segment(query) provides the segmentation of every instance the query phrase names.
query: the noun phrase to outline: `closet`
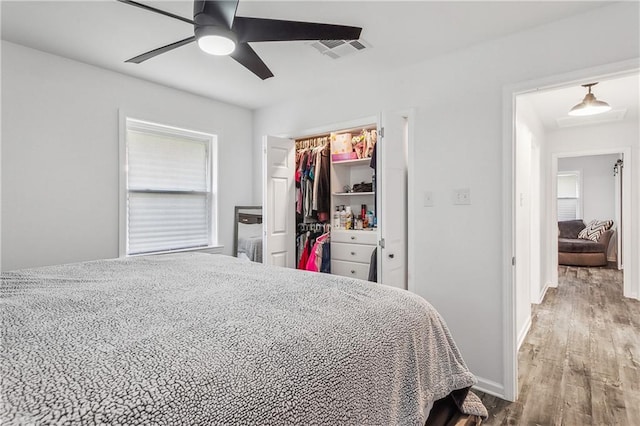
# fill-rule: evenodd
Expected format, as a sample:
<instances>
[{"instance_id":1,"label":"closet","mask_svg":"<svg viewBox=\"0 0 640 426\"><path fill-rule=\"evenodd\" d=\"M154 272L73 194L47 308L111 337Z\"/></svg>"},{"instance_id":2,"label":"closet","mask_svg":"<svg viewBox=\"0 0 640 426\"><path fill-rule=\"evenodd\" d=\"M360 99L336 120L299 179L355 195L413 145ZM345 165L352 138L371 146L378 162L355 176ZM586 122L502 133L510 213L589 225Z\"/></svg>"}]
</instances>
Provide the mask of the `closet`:
<instances>
[{"instance_id":1,"label":"closet","mask_svg":"<svg viewBox=\"0 0 640 426\"><path fill-rule=\"evenodd\" d=\"M408 126L406 116L395 115L393 124L375 119L350 127L334 127L327 130L290 139L265 136L263 142L263 197L265 232L264 245L264 259L265 263L375 281L406 289L407 273L407 232L406 227L407 203L406 199ZM305 251L309 254L318 240L321 244L314 261L302 258ZM351 221L346 219L351 211Z\"/></svg>"},{"instance_id":2,"label":"closet","mask_svg":"<svg viewBox=\"0 0 640 426\"><path fill-rule=\"evenodd\" d=\"M374 182L375 172L374 152L377 140L377 130L374 125L360 129L349 130L295 140L296 169L295 173L296 223L296 268L374 280L377 275L377 261L372 255L377 243Z\"/></svg>"}]
</instances>

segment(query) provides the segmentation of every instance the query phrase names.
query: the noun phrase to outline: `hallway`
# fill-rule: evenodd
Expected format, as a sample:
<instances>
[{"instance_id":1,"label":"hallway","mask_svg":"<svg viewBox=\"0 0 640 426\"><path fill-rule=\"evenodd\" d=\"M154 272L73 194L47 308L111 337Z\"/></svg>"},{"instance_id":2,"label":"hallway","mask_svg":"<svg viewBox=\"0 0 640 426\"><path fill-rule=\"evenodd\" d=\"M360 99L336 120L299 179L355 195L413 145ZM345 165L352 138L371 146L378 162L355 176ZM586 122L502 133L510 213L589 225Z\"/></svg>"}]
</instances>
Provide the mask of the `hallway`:
<instances>
[{"instance_id":1,"label":"hallway","mask_svg":"<svg viewBox=\"0 0 640 426\"><path fill-rule=\"evenodd\" d=\"M614 269L559 266L559 288L549 288L542 304L532 306L532 326L519 352L519 397L515 404L478 392L491 415L484 425L640 425L640 301L622 298L622 272Z\"/></svg>"}]
</instances>

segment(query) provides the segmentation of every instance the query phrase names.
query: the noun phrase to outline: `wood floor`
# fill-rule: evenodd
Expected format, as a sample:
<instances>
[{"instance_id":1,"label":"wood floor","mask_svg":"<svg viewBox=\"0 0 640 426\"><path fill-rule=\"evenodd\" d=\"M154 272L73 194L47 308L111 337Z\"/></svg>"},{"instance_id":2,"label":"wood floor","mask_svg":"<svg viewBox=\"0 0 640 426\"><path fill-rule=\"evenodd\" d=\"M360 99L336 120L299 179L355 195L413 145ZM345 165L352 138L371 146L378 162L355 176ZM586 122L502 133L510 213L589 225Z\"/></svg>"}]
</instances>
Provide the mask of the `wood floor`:
<instances>
[{"instance_id":1,"label":"wood floor","mask_svg":"<svg viewBox=\"0 0 640 426\"><path fill-rule=\"evenodd\" d=\"M549 289L542 305L533 305L532 326L519 352L519 400L511 403L477 391L491 415L482 425L640 425L640 301L622 298L622 272L613 269L566 267L559 268L559 288Z\"/></svg>"}]
</instances>

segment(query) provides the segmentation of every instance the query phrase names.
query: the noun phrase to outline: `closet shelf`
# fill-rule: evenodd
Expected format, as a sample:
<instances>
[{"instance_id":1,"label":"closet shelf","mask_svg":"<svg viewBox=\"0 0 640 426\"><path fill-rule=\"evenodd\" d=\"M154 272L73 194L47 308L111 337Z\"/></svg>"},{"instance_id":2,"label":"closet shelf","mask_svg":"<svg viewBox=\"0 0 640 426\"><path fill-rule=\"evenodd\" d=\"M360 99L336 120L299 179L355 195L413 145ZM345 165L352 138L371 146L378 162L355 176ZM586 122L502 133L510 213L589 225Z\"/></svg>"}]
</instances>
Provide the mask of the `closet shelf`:
<instances>
[{"instance_id":1,"label":"closet shelf","mask_svg":"<svg viewBox=\"0 0 640 426\"><path fill-rule=\"evenodd\" d=\"M374 192L352 192L344 193L346 192L338 193L335 192L331 194L335 196L352 196L369 195L373 195L376 193Z\"/></svg>"},{"instance_id":2,"label":"closet shelf","mask_svg":"<svg viewBox=\"0 0 640 426\"><path fill-rule=\"evenodd\" d=\"M355 165L369 163L371 162L371 157L368 157L364 158L348 160L345 160L332 162L333 165Z\"/></svg>"}]
</instances>

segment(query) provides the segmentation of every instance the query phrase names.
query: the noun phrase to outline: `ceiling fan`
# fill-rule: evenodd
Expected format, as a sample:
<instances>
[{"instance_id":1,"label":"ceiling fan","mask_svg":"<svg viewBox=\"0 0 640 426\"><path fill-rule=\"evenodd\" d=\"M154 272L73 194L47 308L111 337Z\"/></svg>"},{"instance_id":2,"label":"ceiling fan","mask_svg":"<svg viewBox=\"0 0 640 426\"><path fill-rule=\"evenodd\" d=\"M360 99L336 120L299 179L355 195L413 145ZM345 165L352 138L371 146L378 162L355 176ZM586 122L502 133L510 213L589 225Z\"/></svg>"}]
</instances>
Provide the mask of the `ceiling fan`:
<instances>
[{"instance_id":1,"label":"ceiling fan","mask_svg":"<svg viewBox=\"0 0 640 426\"><path fill-rule=\"evenodd\" d=\"M195 41L202 50L212 55L228 55L259 77L264 80L274 75L248 43L255 42L305 40L357 40L363 28L349 26L236 16L238 0L194 0L194 15L192 20L131 0L118 0L118 1L185 22L194 25L194 35L184 39L133 57L125 62L140 63L161 54Z\"/></svg>"}]
</instances>

